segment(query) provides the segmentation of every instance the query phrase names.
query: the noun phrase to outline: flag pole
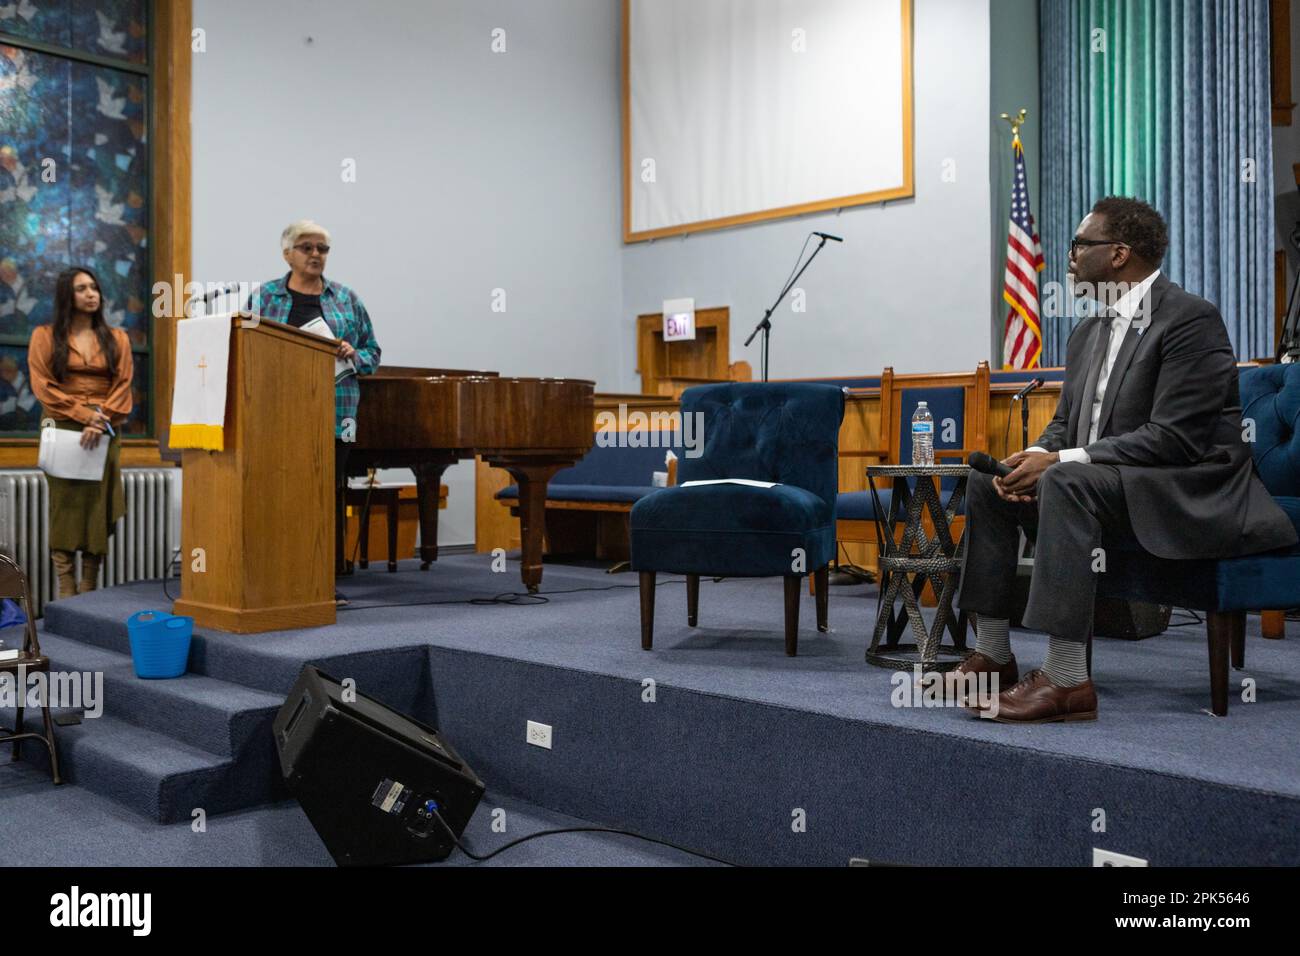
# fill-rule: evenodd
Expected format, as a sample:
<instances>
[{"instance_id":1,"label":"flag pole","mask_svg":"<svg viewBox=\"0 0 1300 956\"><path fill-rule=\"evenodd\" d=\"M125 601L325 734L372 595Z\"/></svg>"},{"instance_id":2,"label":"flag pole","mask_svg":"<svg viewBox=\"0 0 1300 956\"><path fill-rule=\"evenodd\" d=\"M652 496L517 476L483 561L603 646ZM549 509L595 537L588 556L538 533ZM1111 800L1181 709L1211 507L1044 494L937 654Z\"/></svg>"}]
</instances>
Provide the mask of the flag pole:
<instances>
[{"instance_id":1,"label":"flag pole","mask_svg":"<svg viewBox=\"0 0 1300 956\"><path fill-rule=\"evenodd\" d=\"M1023 182L1023 146L1019 137L1019 131L1026 121L1028 110L1022 107L1015 116L1001 112L1000 117L1010 125L1012 133L1012 150L1020 180L1013 173L1012 186L1011 236L1008 240L1006 279L1004 283L1003 298L1010 307L1003 333L1003 369L1015 368L1014 355L1008 357L1008 336L1012 327L1013 313L1017 313L1021 321L1034 337L1037 349L1025 362L1024 368L1035 368L1042 351L1043 339L1039 311L1037 274L1044 266L1038 235L1029 208L1029 201ZM1032 289L1026 285L1017 288L1012 278L1013 271L1022 276L1033 275ZM1019 227L1024 233L1020 245L1012 241L1017 228L1017 216L1024 217ZM1021 293L1032 293L1033 302L1022 301ZM1023 329L1016 338L1017 347L1023 340ZM1022 248L1025 242L1029 243L1029 248Z\"/></svg>"}]
</instances>

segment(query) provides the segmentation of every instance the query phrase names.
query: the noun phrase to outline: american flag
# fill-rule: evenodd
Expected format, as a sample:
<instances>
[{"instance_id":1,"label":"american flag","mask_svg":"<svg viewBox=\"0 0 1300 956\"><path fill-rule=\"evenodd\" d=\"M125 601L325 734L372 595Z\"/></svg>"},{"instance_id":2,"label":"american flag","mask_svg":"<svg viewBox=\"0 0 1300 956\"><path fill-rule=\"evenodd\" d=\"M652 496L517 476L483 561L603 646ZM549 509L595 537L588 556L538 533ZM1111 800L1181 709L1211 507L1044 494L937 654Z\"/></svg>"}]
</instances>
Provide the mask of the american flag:
<instances>
[{"instance_id":1,"label":"american flag","mask_svg":"<svg viewBox=\"0 0 1300 956\"><path fill-rule=\"evenodd\" d=\"M1038 367L1042 349L1039 285L1038 274L1046 266L1030 209L1022 144L1017 133L1013 138L1014 172L1012 187L1003 297L1010 307L1006 320L1004 335L1003 367L1009 369L1029 369Z\"/></svg>"}]
</instances>

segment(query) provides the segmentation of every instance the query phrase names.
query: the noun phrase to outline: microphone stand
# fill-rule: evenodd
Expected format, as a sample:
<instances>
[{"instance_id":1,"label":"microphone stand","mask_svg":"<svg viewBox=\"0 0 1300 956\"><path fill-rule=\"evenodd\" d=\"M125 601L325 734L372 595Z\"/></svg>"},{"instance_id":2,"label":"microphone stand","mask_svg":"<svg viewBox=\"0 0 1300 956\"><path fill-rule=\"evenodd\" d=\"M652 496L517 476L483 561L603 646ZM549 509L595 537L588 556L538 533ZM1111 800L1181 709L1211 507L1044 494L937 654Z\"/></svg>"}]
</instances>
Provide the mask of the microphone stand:
<instances>
[{"instance_id":1,"label":"microphone stand","mask_svg":"<svg viewBox=\"0 0 1300 956\"><path fill-rule=\"evenodd\" d=\"M1043 384L1041 380L1033 379L1028 386L1013 398L1014 401L1019 401L1021 405L1022 445L1022 450L1028 449L1028 423L1029 417L1028 396Z\"/></svg>"},{"instance_id":2,"label":"microphone stand","mask_svg":"<svg viewBox=\"0 0 1300 956\"><path fill-rule=\"evenodd\" d=\"M761 348L761 382L768 382L768 365L769 341L771 326L770 317L775 310L816 256L826 244L827 240L823 235L819 244L802 267L790 280L781 291L776 300L766 311L762 319L744 342L743 347L748 347L757 334L762 333Z\"/></svg>"}]
</instances>

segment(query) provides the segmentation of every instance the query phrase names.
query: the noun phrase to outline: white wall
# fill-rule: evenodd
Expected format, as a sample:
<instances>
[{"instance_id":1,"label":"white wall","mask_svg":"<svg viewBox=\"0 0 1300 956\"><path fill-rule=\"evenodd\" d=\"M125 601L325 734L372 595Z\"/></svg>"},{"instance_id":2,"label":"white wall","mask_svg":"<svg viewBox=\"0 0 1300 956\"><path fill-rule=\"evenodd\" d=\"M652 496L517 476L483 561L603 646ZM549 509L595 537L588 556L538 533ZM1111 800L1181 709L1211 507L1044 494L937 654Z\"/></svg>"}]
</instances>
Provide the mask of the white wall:
<instances>
[{"instance_id":1,"label":"white wall","mask_svg":"<svg viewBox=\"0 0 1300 956\"><path fill-rule=\"evenodd\" d=\"M991 298L989 163L989 0L914 0L915 199L844 210L626 246L623 253L622 388L635 391L641 386L635 370L635 321L638 314L659 311L665 297L694 296L697 307L730 306L732 360L747 360L759 376L758 341L745 351L741 344L788 276L804 238L811 229L844 236L844 245L828 244L799 282L807 297L807 312L794 314L789 301L774 315L770 372L774 378L875 373L888 363L898 371L965 370L989 355L989 305ZM956 182L942 181L944 160L955 160Z\"/></svg>"},{"instance_id":2,"label":"white wall","mask_svg":"<svg viewBox=\"0 0 1300 956\"><path fill-rule=\"evenodd\" d=\"M386 363L492 369L511 374L586 377L610 391L620 383L619 63L619 6L607 0L371 0L355 3L296 0L194 0L194 25L206 32L207 51L193 57L193 268L198 281L264 281L286 272L278 244L282 227L300 217L316 218L334 233L328 275L358 290L371 315ZM446 472L451 495L438 534L442 544L473 541L473 465L464 463ZM491 52L492 30L506 29L506 53ZM341 162L356 159L357 182L342 182ZM506 313L490 310L495 288L506 289Z\"/></svg>"}]
</instances>

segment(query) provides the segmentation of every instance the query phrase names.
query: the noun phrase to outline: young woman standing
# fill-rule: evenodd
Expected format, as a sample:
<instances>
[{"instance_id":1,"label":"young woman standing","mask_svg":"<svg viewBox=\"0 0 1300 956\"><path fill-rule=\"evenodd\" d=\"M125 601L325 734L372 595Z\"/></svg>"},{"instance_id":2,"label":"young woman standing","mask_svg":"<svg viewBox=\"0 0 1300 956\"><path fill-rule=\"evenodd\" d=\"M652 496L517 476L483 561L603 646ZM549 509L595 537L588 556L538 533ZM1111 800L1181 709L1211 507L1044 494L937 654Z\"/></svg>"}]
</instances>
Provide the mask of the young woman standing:
<instances>
[{"instance_id":1,"label":"young woman standing","mask_svg":"<svg viewBox=\"0 0 1300 956\"><path fill-rule=\"evenodd\" d=\"M120 430L132 408L133 364L129 338L123 330L109 327L104 319L102 298L96 276L86 267L64 271L57 279L54 322L32 330L28 357L32 391L43 405L43 419L51 419L57 428L81 431L81 446L92 450L102 440L110 442L104 474L100 481L72 480L47 476L50 496L50 548L59 583L59 599L79 593L74 573L75 552L82 551L81 592L92 590L115 523L125 512L125 498L119 470Z\"/></svg>"}]
</instances>

